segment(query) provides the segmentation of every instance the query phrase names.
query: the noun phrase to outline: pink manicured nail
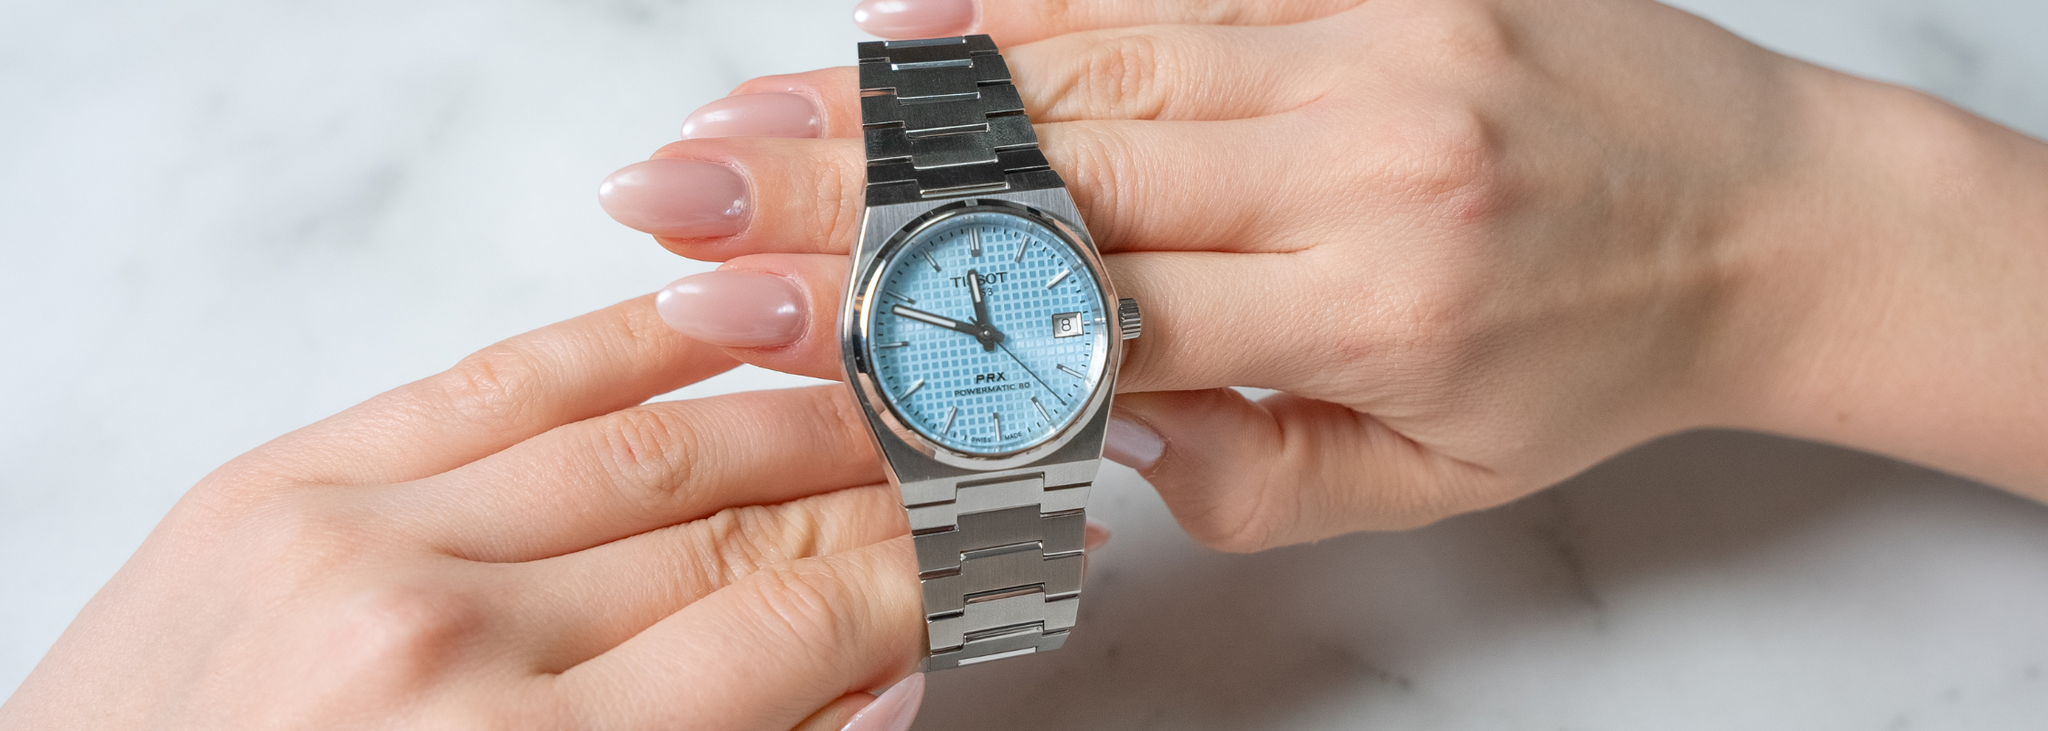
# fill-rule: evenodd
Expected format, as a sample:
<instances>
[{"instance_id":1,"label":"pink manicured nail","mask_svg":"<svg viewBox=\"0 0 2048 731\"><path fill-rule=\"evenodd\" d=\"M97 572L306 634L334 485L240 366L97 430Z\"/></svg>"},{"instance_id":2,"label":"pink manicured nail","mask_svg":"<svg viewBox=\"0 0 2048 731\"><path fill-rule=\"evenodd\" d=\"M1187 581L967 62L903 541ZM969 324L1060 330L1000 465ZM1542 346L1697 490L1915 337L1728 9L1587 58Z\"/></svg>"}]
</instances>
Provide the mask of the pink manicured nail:
<instances>
[{"instance_id":1,"label":"pink manicured nail","mask_svg":"<svg viewBox=\"0 0 2048 731\"><path fill-rule=\"evenodd\" d=\"M1156 465L1165 450L1163 438L1150 428L1135 421L1113 415L1107 424L1103 454L1107 459L1141 471Z\"/></svg>"},{"instance_id":2,"label":"pink manicured nail","mask_svg":"<svg viewBox=\"0 0 2048 731\"><path fill-rule=\"evenodd\" d=\"M908 731L915 719L920 708L925 686L924 677L922 673L910 675L890 688L857 714L843 727L842 731Z\"/></svg>"},{"instance_id":3,"label":"pink manicured nail","mask_svg":"<svg viewBox=\"0 0 2048 731\"><path fill-rule=\"evenodd\" d=\"M682 126L682 139L734 137L817 138L823 136L824 120L811 99L795 93L758 93L731 96L712 102L691 113Z\"/></svg>"},{"instance_id":4,"label":"pink manicured nail","mask_svg":"<svg viewBox=\"0 0 2048 731\"><path fill-rule=\"evenodd\" d=\"M1112 536L1110 529L1104 524L1091 520L1086 520L1084 528L1084 552L1092 552L1109 542Z\"/></svg>"},{"instance_id":5,"label":"pink manicured nail","mask_svg":"<svg viewBox=\"0 0 2048 731\"><path fill-rule=\"evenodd\" d=\"M863 0L855 8L854 21L863 30L875 36L892 39L911 39L962 35L973 29L979 18L978 0Z\"/></svg>"},{"instance_id":6,"label":"pink manicured nail","mask_svg":"<svg viewBox=\"0 0 2048 731\"><path fill-rule=\"evenodd\" d=\"M801 336L807 326L808 314L803 296L796 286L781 277L761 272L738 270L720 270L686 277L670 284L658 293L656 302L658 313L669 326L688 337L716 345L734 347L763 347L789 343Z\"/></svg>"},{"instance_id":7,"label":"pink manicured nail","mask_svg":"<svg viewBox=\"0 0 2048 731\"><path fill-rule=\"evenodd\" d=\"M683 238L710 238L732 236L744 229L749 206L747 184L737 172L724 165L692 160L657 158L630 165L611 174L600 186L600 202L605 211L617 221L632 228L655 235Z\"/></svg>"}]
</instances>

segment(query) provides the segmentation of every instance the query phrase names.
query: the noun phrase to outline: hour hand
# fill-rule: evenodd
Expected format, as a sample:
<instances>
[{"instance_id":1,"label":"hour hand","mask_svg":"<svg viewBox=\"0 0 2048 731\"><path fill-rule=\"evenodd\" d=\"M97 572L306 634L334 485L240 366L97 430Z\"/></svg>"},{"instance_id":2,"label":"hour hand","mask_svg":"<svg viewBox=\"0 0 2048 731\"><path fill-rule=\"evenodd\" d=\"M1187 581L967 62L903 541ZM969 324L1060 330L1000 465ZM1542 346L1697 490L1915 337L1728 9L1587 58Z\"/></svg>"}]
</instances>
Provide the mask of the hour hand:
<instances>
[{"instance_id":1,"label":"hour hand","mask_svg":"<svg viewBox=\"0 0 2048 731\"><path fill-rule=\"evenodd\" d=\"M977 325L948 318L921 310L902 305L894 305L890 312L898 316L932 325L957 331L980 339L983 334L983 329Z\"/></svg>"}]
</instances>

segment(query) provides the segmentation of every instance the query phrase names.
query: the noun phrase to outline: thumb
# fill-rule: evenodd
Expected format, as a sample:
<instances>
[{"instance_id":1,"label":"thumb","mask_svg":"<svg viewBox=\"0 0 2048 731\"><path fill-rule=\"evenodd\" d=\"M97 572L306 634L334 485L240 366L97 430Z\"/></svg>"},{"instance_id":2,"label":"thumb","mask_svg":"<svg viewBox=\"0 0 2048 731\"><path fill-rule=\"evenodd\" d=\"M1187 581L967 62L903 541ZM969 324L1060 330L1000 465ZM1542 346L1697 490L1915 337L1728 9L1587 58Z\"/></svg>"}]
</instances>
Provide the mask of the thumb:
<instances>
[{"instance_id":1,"label":"thumb","mask_svg":"<svg viewBox=\"0 0 2048 731\"><path fill-rule=\"evenodd\" d=\"M1104 456L1136 469L1154 485L1184 529L1203 543L1224 551L1247 552L1364 530L1391 530L1422 526L1446 516L1501 501L1492 471L1442 455L1398 433L1370 415L1337 404L1281 394L1254 401L1231 389L1123 394L1117 398Z\"/></svg>"}]
</instances>

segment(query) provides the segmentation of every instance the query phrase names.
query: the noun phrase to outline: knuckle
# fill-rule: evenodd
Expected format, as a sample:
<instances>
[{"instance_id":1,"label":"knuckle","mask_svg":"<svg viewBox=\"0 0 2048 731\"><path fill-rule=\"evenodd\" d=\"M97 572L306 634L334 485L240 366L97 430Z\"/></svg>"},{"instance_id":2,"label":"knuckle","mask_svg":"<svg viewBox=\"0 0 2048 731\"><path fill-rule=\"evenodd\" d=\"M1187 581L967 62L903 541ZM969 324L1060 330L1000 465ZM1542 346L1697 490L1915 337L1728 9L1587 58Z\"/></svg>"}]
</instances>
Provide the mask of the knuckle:
<instances>
[{"instance_id":1,"label":"knuckle","mask_svg":"<svg viewBox=\"0 0 2048 731\"><path fill-rule=\"evenodd\" d=\"M825 387L813 393L808 405L811 410L812 423L829 426L824 432L826 439L837 441L843 448L829 450L828 454L839 455L847 454L850 449L856 460L865 461L872 460L872 440L860 438L865 433L868 427L865 417L846 388Z\"/></svg>"},{"instance_id":2,"label":"knuckle","mask_svg":"<svg viewBox=\"0 0 2048 731\"><path fill-rule=\"evenodd\" d=\"M1404 200L1432 211L1441 224L1456 224L1481 220L1497 210L1498 197L1502 194L1498 142L1490 124L1479 111L1460 101L1448 101L1417 107L1418 123L1404 127L1402 144L1392 147L1383 167L1364 170L1363 186L1386 192L1393 200Z\"/></svg>"},{"instance_id":3,"label":"knuckle","mask_svg":"<svg viewBox=\"0 0 2048 731\"><path fill-rule=\"evenodd\" d=\"M1156 118L1163 109L1164 99L1159 82L1164 72L1163 67L1173 59L1172 45L1150 31L1136 31L1104 36L1087 45L1080 63L1081 81L1075 93L1082 113L1099 114L1114 110L1120 115L1141 118Z\"/></svg>"},{"instance_id":4,"label":"knuckle","mask_svg":"<svg viewBox=\"0 0 2048 731\"><path fill-rule=\"evenodd\" d=\"M1092 4L1078 0L1043 0L1036 9L1043 21L1043 27L1054 32L1047 35L1070 31L1084 27L1090 22L1084 11Z\"/></svg>"},{"instance_id":5,"label":"knuckle","mask_svg":"<svg viewBox=\"0 0 2048 731\"><path fill-rule=\"evenodd\" d=\"M278 495L294 493L296 488L311 488L312 484L291 474L289 469L276 466L270 453L273 443L231 460L200 480L180 503L172 515L182 522L199 528L200 536L240 527Z\"/></svg>"},{"instance_id":6,"label":"knuckle","mask_svg":"<svg viewBox=\"0 0 2048 731\"><path fill-rule=\"evenodd\" d=\"M605 316L602 321L612 330L600 342L619 343L635 357L650 357L682 341L679 333L664 323L657 308L627 301L600 312Z\"/></svg>"},{"instance_id":7,"label":"knuckle","mask_svg":"<svg viewBox=\"0 0 2048 731\"><path fill-rule=\"evenodd\" d=\"M1186 526L1189 533L1205 546L1218 551L1229 553L1252 553L1262 551L1279 544L1272 538L1273 532L1270 527L1258 520L1247 518L1204 520Z\"/></svg>"},{"instance_id":8,"label":"knuckle","mask_svg":"<svg viewBox=\"0 0 2048 731\"><path fill-rule=\"evenodd\" d=\"M531 354L513 345L501 343L484 349L462 359L436 381L441 408L485 429L495 431L513 431L526 417L539 387L542 368Z\"/></svg>"},{"instance_id":9,"label":"knuckle","mask_svg":"<svg viewBox=\"0 0 2048 731\"><path fill-rule=\"evenodd\" d=\"M1291 439L1283 423L1272 455L1265 459L1263 472L1249 462L1243 465L1249 471L1224 474L1200 467L1206 459L1200 455L1177 454L1171 442L1161 464L1185 463L1157 476L1175 484L1161 484L1160 494L1167 500L1177 521L1189 535L1208 547L1225 552L1250 553L1279 545L1293 518L1276 509L1285 496L1300 492L1299 484L1287 473L1297 457L1298 440ZM1245 397L1227 389L1201 393L1199 402L1191 402L1198 413L1230 409Z\"/></svg>"},{"instance_id":10,"label":"knuckle","mask_svg":"<svg viewBox=\"0 0 2048 731\"><path fill-rule=\"evenodd\" d=\"M1252 21L1252 11L1259 9L1259 3L1246 3L1241 0L1203 0L1199 2L1190 3L1187 7L1189 13L1188 20L1183 24L1228 26L1245 24Z\"/></svg>"},{"instance_id":11,"label":"knuckle","mask_svg":"<svg viewBox=\"0 0 2048 731\"><path fill-rule=\"evenodd\" d=\"M722 585L737 582L762 569L786 560L786 555L777 549L779 533L766 507L750 506L723 510L697 522L694 528L697 546L693 553L698 559L703 577L720 577Z\"/></svg>"},{"instance_id":12,"label":"knuckle","mask_svg":"<svg viewBox=\"0 0 2048 731\"><path fill-rule=\"evenodd\" d=\"M796 639L807 648L835 648L841 646L850 634L853 620L848 611L854 590L822 561L806 561L797 563L763 568L751 577L752 597L756 605L758 618L774 633Z\"/></svg>"},{"instance_id":13,"label":"knuckle","mask_svg":"<svg viewBox=\"0 0 2048 731\"><path fill-rule=\"evenodd\" d=\"M835 156L836 163L815 175L814 199L819 207L816 214L816 224L824 242L842 242L849 248L860 232L866 174L864 161L855 159L852 155Z\"/></svg>"},{"instance_id":14,"label":"knuckle","mask_svg":"<svg viewBox=\"0 0 2048 731\"><path fill-rule=\"evenodd\" d=\"M326 638L324 657L338 677L349 679L347 684L368 693L404 693L449 670L484 624L483 602L458 590L421 583L386 583L362 589L339 604Z\"/></svg>"},{"instance_id":15,"label":"knuckle","mask_svg":"<svg viewBox=\"0 0 2048 731\"><path fill-rule=\"evenodd\" d=\"M1489 123L1474 109L1455 107L1435 114L1429 125L1422 130L1422 153L1429 162L1421 172L1422 190L1440 198L1452 198L1471 193L1490 193L1494 183L1496 144Z\"/></svg>"},{"instance_id":16,"label":"knuckle","mask_svg":"<svg viewBox=\"0 0 2048 731\"><path fill-rule=\"evenodd\" d=\"M1251 553L1265 550L1285 543L1282 537L1287 522L1270 507L1275 497L1285 491L1271 486L1279 484L1269 478L1265 484L1252 490L1236 491L1237 499L1228 502L1199 521L1199 529L1189 531L1206 545L1216 550L1232 553Z\"/></svg>"},{"instance_id":17,"label":"knuckle","mask_svg":"<svg viewBox=\"0 0 2048 731\"><path fill-rule=\"evenodd\" d=\"M1505 19L1491 6L1478 0L1409 0L1390 4L1380 26L1411 60L1427 63L1437 73L1457 77L1480 75L1501 70L1513 55L1512 32Z\"/></svg>"},{"instance_id":18,"label":"knuckle","mask_svg":"<svg viewBox=\"0 0 2048 731\"><path fill-rule=\"evenodd\" d=\"M668 512L677 498L697 477L693 470L695 459L704 449L701 433L686 420L674 418L657 408L635 407L602 416L592 438L613 485L627 505L635 506L646 516L659 516Z\"/></svg>"},{"instance_id":19,"label":"knuckle","mask_svg":"<svg viewBox=\"0 0 2048 731\"><path fill-rule=\"evenodd\" d=\"M358 520L297 501L289 501L264 510L261 520L244 524L254 533L254 545L260 546L260 554L267 557L263 565L268 577L276 580L276 586L289 595L334 576L363 559L370 552L369 535ZM247 545L230 541L230 545Z\"/></svg>"}]
</instances>

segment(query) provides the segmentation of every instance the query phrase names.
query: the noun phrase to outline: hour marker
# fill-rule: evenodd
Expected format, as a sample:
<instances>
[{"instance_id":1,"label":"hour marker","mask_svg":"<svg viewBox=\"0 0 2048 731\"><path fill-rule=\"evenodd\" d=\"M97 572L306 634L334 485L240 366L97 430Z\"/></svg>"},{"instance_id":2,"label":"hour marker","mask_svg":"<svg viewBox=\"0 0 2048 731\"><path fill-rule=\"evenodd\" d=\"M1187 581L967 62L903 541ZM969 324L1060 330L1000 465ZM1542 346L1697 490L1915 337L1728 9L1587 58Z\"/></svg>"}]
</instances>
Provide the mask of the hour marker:
<instances>
[{"instance_id":1,"label":"hour marker","mask_svg":"<svg viewBox=\"0 0 2048 731\"><path fill-rule=\"evenodd\" d=\"M982 243L979 229L969 229L970 245L970 252L971 256L976 257L982 256Z\"/></svg>"},{"instance_id":2,"label":"hour marker","mask_svg":"<svg viewBox=\"0 0 2048 731\"><path fill-rule=\"evenodd\" d=\"M1055 368L1074 377L1086 380L1086 376L1082 373L1062 363L1055 365Z\"/></svg>"},{"instance_id":3,"label":"hour marker","mask_svg":"<svg viewBox=\"0 0 2048 731\"><path fill-rule=\"evenodd\" d=\"M958 406L949 408L941 436L942 438L949 436L958 412Z\"/></svg>"},{"instance_id":4,"label":"hour marker","mask_svg":"<svg viewBox=\"0 0 2048 731\"><path fill-rule=\"evenodd\" d=\"M1033 397L1031 400L1034 405L1043 418L1049 423L1053 421L1052 417L1037 397Z\"/></svg>"},{"instance_id":5,"label":"hour marker","mask_svg":"<svg viewBox=\"0 0 2048 731\"><path fill-rule=\"evenodd\" d=\"M877 348L884 349L893 349L906 347L911 344L907 341L900 341L898 342L893 342L880 344Z\"/></svg>"},{"instance_id":6,"label":"hour marker","mask_svg":"<svg viewBox=\"0 0 2048 731\"><path fill-rule=\"evenodd\" d=\"M904 392L900 398L907 399L920 390L926 385L925 379L919 379L907 390Z\"/></svg>"},{"instance_id":7,"label":"hour marker","mask_svg":"<svg viewBox=\"0 0 2048 731\"><path fill-rule=\"evenodd\" d=\"M995 436L999 441L1002 437L1002 425L999 411L991 411L991 417L994 424Z\"/></svg>"},{"instance_id":8,"label":"hour marker","mask_svg":"<svg viewBox=\"0 0 2048 731\"><path fill-rule=\"evenodd\" d=\"M934 269L935 273L943 271L940 266L928 251L921 254Z\"/></svg>"},{"instance_id":9,"label":"hour marker","mask_svg":"<svg viewBox=\"0 0 2048 731\"><path fill-rule=\"evenodd\" d=\"M884 296L896 298L907 304L916 304L915 300L901 293L892 290L890 291L885 291Z\"/></svg>"},{"instance_id":10,"label":"hour marker","mask_svg":"<svg viewBox=\"0 0 2048 731\"><path fill-rule=\"evenodd\" d=\"M1047 282L1044 286L1046 289L1050 289L1066 279L1072 272L1072 268L1064 270Z\"/></svg>"},{"instance_id":11,"label":"hour marker","mask_svg":"<svg viewBox=\"0 0 2048 731\"><path fill-rule=\"evenodd\" d=\"M1029 247L1033 240L1028 239L1022 239L1016 257L1014 261L1018 263L1022 262Z\"/></svg>"}]
</instances>

